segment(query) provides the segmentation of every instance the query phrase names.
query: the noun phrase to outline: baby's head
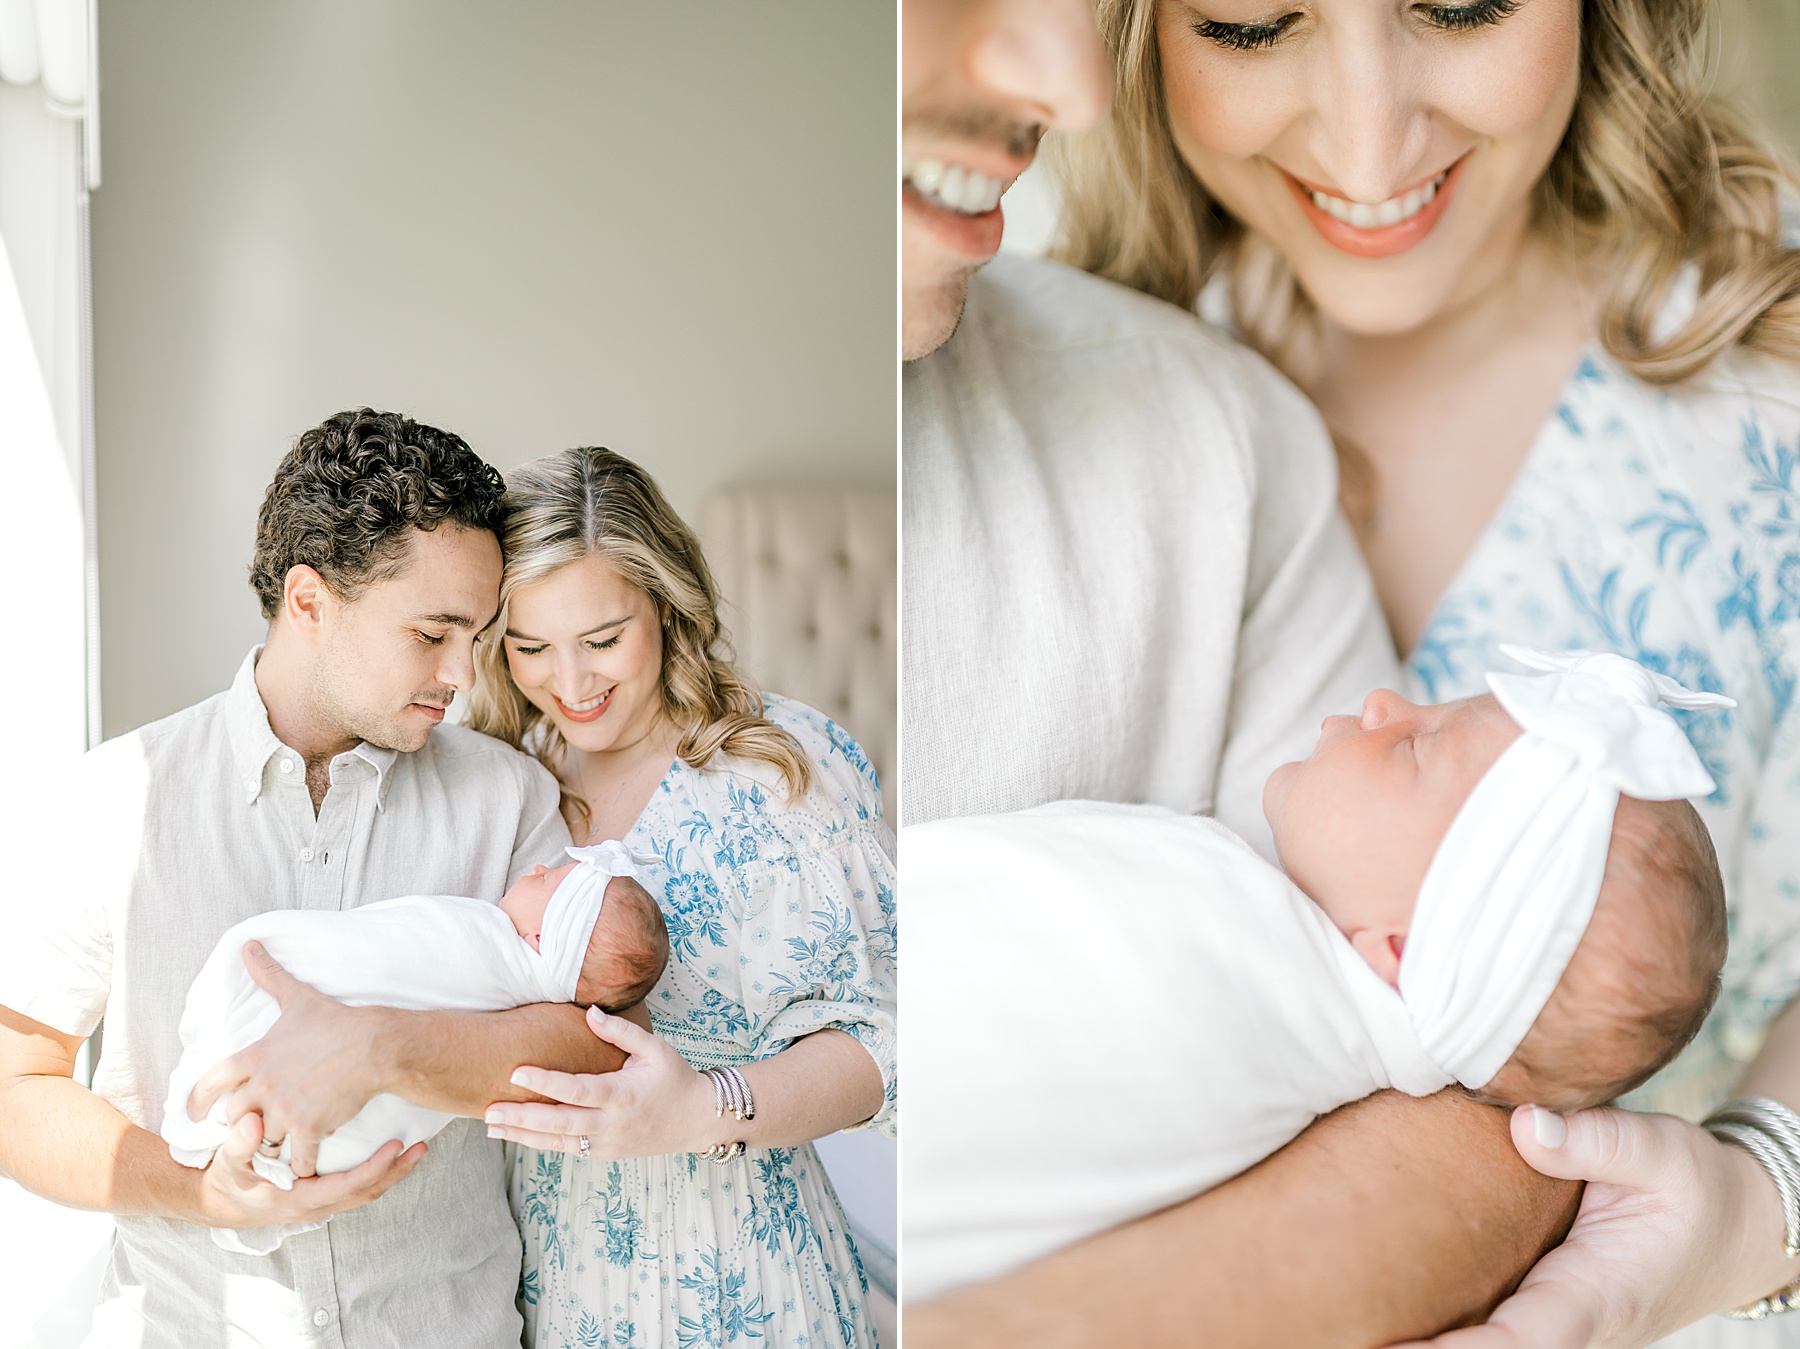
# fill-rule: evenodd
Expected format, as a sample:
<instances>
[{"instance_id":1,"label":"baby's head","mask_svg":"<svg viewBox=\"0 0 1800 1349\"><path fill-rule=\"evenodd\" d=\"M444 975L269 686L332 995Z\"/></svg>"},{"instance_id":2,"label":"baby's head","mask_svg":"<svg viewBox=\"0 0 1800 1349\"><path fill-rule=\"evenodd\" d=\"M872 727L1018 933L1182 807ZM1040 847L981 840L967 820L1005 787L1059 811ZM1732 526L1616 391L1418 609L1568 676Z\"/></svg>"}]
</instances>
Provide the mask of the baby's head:
<instances>
[{"instance_id":1,"label":"baby's head","mask_svg":"<svg viewBox=\"0 0 1800 1349\"><path fill-rule=\"evenodd\" d=\"M1580 1109L1608 1101L1642 1084L1697 1034L1718 993L1728 940L1723 886L1709 833L1694 808L1685 800L1653 802L1620 797L1598 902L1574 955L1536 1021L1499 1073L1477 1095L1503 1105L1534 1103L1558 1110Z\"/></svg>"},{"instance_id":2,"label":"baby's head","mask_svg":"<svg viewBox=\"0 0 1800 1349\"><path fill-rule=\"evenodd\" d=\"M1693 1038L1716 996L1726 940L1723 889L1708 833L1685 800L1650 801L1619 797L1597 901L1560 980L1510 1059L1479 1092L1491 1100L1572 1109L1607 1101L1647 1079ZM1439 706L1419 706L1382 689L1366 698L1360 717L1329 717L1309 758L1277 768L1265 785L1264 806L1284 869L1342 931L1366 964L1398 988L1402 957L1426 874L1465 800L1522 730L1491 694Z\"/></svg>"},{"instance_id":3,"label":"baby's head","mask_svg":"<svg viewBox=\"0 0 1800 1349\"><path fill-rule=\"evenodd\" d=\"M631 876L615 875L607 879L599 912L588 937L573 1000L583 1006L597 1005L611 1014L644 1000L661 976L670 954L666 928L658 905L645 889ZM557 867L536 866L510 888L500 903L522 938L538 950L543 923L556 890L584 863L573 861Z\"/></svg>"}]
</instances>

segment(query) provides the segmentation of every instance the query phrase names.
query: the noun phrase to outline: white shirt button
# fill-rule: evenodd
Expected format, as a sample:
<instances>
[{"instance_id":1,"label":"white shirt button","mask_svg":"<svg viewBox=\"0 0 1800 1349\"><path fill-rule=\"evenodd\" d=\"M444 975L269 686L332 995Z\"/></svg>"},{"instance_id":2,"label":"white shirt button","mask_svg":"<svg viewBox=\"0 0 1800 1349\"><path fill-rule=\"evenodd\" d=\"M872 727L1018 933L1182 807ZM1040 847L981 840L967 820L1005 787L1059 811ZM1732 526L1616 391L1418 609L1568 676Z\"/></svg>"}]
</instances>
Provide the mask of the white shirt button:
<instances>
[{"instance_id":1,"label":"white shirt button","mask_svg":"<svg viewBox=\"0 0 1800 1349\"><path fill-rule=\"evenodd\" d=\"M290 759L283 758L280 762L281 771L288 773L294 772L294 762Z\"/></svg>"},{"instance_id":2,"label":"white shirt button","mask_svg":"<svg viewBox=\"0 0 1800 1349\"><path fill-rule=\"evenodd\" d=\"M312 1318L314 1325L320 1327L326 1326L330 1320L330 1315L328 1311L322 1308L315 1311Z\"/></svg>"},{"instance_id":3,"label":"white shirt button","mask_svg":"<svg viewBox=\"0 0 1800 1349\"><path fill-rule=\"evenodd\" d=\"M300 852L300 860L303 862L309 862L313 860L314 854L312 848L303 848Z\"/></svg>"}]
</instances>

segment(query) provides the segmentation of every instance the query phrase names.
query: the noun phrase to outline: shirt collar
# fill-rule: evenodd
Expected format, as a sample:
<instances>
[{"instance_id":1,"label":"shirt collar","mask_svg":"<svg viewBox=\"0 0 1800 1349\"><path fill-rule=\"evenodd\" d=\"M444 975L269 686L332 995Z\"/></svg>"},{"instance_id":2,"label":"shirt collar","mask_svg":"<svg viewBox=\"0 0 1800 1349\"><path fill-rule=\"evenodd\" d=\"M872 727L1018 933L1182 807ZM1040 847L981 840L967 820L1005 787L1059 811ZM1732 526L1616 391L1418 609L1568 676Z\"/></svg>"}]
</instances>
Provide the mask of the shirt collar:
<instances>
[{"instance_id":1,"label":"shirt collar","mask_svg":"<svg viewBox=\"0 0 1800 1349\"><path fill-rule=\"evenodd\" d=\"M377 807L385 809L385 799L393 777L392 769L399 759L399 752L390 748L379 747L364 741L349 752L365 760L375 769L377 776Z\"/></svg>"},{"instance_id":2,"label":"shirt collar","mask_svg":"<svg viewBox=\"0 0 1800 1349\"><path fill-rule=\"evenodd\" d=\"M255 681L255 666L264 648L258 644L245 657L226 696L227 727L239 780L247 803L254 803L262 792L271 762L281 756L292 765L288 772L304 775L303 756L280 741L271 730L267 711ZM377 808L385 808L385 800L399 756L398 751L362 742L348 752L369 764L377 775Z\"/></svg>"},{"instance_id":3,"label":"shirt collar","mask_svg":"<svg viewBox=\"0 0 1800 1349\"><path fill-rule=\"evenodd\" d=\"M240 666L226 697L227 728L232 746L235 766L247 803L254 803L261 793L266 767L278 753L289 755L298 772L300 756L282 744L273 734L264 704L255 683L255 667L263 648L259 645L251 650Z\"/></svg>"}]
</instances>

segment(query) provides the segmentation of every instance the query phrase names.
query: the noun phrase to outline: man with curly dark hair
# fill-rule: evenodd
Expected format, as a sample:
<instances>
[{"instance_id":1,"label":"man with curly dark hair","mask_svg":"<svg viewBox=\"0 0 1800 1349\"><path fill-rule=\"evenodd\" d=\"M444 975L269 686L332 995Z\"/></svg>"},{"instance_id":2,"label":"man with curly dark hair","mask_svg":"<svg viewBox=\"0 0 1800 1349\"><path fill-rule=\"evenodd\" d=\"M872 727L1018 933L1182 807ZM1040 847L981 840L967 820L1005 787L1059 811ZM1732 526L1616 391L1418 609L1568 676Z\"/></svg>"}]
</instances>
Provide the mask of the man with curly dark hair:
<instances>
[{"instance_id":1,"label":"man with curly dark hair","mask_svg":"<svg viewBox=\"0 0 1800 1349\"><path fill-rule=\"evenodd\" d=\"M206 1344L518 1346L519 1239L508 1210L500 1150L477 1121L492 1101L525 1097L508 1079L520 1062L604 1072L622 1061L571 1006L535 1005L487 1015L343 1006L293 979L252 943L245 963L283 1009L268 1035L203 1078L189 1102L165 1101L187 989L219 936L240 920L271 909L344 909L412 892L497 896L536 863L557 861L568 840L554 779L533 759L443 718L454 695L473 686L473 645L498 611L500 476L456 436L398 415L364 409L339 413L300 437L278 467L260 512L250 579L270 628L227 692L94 749L56 800L82 802L84 819L104 821L109 846L70 868L67 848L45 847L55 874L25 875L13 894L59 898L0 927L0 1171L54 1201L120 1215L93 1343L156 1347ZM465 1117L403 1154L397 1141L349 1173L314 1175L319 1140L384 1092ZM237 1122L205 1170L180 1166L156 1132L164 1109ZM106 1037L92 1092L73 1081L76 1051L105 1012ZM285 1146L299 1180L286 1191L261 1178L252 1161ZM260 1256L241 1229L306 1227Z\"/></svg>"},{"instance_id":2,"label":"man with curly dark hair","mask_svg":"<svg viewBox=\"0 0 1800 1349\"><path fill-rule=\"evenodd\" d=\"M473 674L457 665L496 610L501 560L497 538L504 481L457 436L399 416L365 409L338 414L300 436L278 468L260 509L250 580L271 630L258 686L295 677L301 686L283 690L298 716L326 729L327 740L362 741L403 752L419 749L458 689L472 685ZM329 756L307 755L307 771L315 800L323 795Z\"/></svg>"}]
</instances>

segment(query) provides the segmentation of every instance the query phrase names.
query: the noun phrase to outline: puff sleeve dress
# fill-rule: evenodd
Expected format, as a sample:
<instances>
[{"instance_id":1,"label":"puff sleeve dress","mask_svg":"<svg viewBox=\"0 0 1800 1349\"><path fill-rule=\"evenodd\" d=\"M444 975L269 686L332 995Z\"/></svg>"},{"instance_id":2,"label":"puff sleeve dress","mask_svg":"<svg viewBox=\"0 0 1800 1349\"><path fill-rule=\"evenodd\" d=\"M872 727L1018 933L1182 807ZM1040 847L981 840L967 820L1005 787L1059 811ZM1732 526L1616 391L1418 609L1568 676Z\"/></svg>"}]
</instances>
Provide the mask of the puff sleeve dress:
<instances>
[{"instance_id":1,"label":"puff sleeve dress","mask_svg":"<svg viewBox=\"0 0 1800 1349\"><path fill-rule=\"evenodd\" d=\"M720 757L700 771L676 760L624 842L636 853L659 859L641 878L661 905L672 947L669 968L648 1000L653 1027L696 1068L748 1063L774 1055L808 1033L835 1027L860 1041L883 1074L884 1104L869 1126L893 1132L895 1102L895 883L893 835L882 815L876 776L863 750L840 727L804 704L770 695L764 714L796 737L813 767L814 781L805 796L790 800L771 765ZM509 1147L510 1189L525 1249L520 1299L530 1346L585 1346L874 1345L866 1308L867 1287L843 1213L813 1146L753 1150L722 1166L687 1153L612 1161Z\"/></svg>"}]
</instances>

